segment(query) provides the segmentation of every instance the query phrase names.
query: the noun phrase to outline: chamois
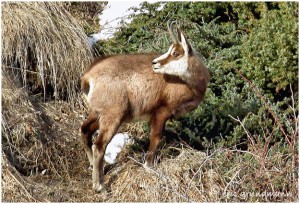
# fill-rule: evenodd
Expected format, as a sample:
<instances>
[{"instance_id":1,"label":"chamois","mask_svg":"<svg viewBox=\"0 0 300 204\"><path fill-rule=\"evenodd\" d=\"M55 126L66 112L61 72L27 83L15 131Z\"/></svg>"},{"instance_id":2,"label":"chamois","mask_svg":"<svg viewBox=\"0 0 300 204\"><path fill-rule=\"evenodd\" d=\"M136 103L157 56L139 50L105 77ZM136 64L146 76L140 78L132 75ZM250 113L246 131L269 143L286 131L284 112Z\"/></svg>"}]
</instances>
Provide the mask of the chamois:
<instances>
[{"instance_id":1,"label":"chamois","mask_svg":"<svg viewBox=\"0 0 300 204\"><path fill-rule=\"evenodd\" d=\"M202 59L192 47L184 35L178 27L177 30L177 37L172 27L172 24L168 23L167 26L173 43L165 54L137 54L119 55L103 57L95 61L84 74L81 79L82 90L87 100L90 110L88 117L81 126L82 137L85 150L90 163L93 168L92 174L93 188L96 192L100 192L104 188L103 181L104 154L108 144L116 133L120 125L125 122L130 122L138 120L144 120L149 121L151 126L150 141L150 145L146 157L144 166L148 168L153 165L156 150L161 138L166 121L173 116L177 117L195 109L199 104L203 100L210 77L209 71L204 65ZM93 143L92 136L99 128L99 132Z\"/></svg>"}]
</instances>

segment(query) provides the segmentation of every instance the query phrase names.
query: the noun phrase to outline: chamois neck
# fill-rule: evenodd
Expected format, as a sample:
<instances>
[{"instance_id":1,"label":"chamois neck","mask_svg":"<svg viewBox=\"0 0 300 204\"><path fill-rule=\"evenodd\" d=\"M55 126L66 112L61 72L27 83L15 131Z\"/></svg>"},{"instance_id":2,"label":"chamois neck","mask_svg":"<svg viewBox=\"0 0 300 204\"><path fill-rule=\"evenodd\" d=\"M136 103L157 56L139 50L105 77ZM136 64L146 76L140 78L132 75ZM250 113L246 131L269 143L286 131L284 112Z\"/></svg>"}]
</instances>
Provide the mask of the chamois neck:
<instances>
[{"instance_id":1,"label":"chamois neck","mask_svg":"<svg viewBox=\"0 0 300 204\"><path fill-rule=\"evenodd\" d=\"M200 95L204 93L206 89L206 87L210 79L210 75L208 70L204 65L202 59L196 55L197 56L191 56L188 61L188 65L189 74L181 79L184 81L188 84L190 88L194 91L195 95Z\"/></svg>"}]
</instances>

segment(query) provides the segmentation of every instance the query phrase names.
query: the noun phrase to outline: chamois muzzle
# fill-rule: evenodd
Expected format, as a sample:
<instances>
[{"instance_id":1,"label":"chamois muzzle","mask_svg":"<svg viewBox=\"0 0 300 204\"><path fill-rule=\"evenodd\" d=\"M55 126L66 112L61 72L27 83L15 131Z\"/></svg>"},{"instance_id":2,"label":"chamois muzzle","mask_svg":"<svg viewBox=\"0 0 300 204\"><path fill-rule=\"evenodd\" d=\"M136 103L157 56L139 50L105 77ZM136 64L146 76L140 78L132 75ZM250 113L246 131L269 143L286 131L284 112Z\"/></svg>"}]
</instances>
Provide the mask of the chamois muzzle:
<instances>
[{"instance_id":1,"label":"chamois muzzle","mask_svg":"<svg viewBox=\"0 0 300 204\"><path fill-rule=\"evenodd\" d=\"M152 67L154 71L160 68L160 63L159 65L158 61L154 60L152 62Z\"/></svg>"}]
</instances>

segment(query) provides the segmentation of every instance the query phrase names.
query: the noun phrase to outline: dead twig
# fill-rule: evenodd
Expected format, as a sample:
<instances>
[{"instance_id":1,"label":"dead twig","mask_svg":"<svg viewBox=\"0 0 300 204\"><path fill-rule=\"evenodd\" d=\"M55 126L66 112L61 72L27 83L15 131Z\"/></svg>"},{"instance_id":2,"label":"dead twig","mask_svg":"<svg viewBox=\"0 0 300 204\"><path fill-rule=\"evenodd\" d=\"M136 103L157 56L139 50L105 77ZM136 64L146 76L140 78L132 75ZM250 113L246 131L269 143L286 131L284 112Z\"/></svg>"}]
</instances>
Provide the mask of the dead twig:
<instances>
[{"instance_id":1,"label":"dead twig","mask_svg":"<svg viewBox=\"0 0 300 204\"><path fill-rule=\"evenodd\" d=\"M254 91L256 95L260 98L266 107L269 111L276 122L280 129L280 130L284 136L285 136L286 140L291 147L292 145L292 144L283 127L283 125L282 125L272 109L266 101L265 99L259 91L257 87L252 82L252 81L245 77L240 71L233 67L233 68L242 78L245 81L249 84Z\"/></svg>"}]
</instances>

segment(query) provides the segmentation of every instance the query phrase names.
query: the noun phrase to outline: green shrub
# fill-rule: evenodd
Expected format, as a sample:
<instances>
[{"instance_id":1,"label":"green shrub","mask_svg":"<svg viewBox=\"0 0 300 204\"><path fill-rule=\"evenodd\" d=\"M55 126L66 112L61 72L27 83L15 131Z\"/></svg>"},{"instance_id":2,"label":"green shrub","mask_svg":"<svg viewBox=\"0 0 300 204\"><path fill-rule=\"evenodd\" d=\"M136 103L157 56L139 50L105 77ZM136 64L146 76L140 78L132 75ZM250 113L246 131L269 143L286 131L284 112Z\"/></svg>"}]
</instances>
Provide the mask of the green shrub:
<instances>
[{"instance_id":1,"label":"green shrub","mask_svg":"<svg viewBox=\"0 0 300 204\"><path fill-rule=\"evenodd\" d=\"M165 52L170 44L170 39L165 24L169 20L175 20L188 37L193 47L201 53L207 66L211 70L212 78L204 102L194 111L184 116L178 120L169 122L167 127L181 135L187 135L201 142L205 143L212 139L231 146L245 143L247 141L245 129L232 118L239 119L244 124L249 134L263 136L267 130L274 133L273 142L283 138L282 131L273 127L276 120L271 113L278 117L286 133L290 133L286 120L292 123L290 106L292 102L291 95L293 91L295 97L293 103L298 104L297 92L298 74L298 32L298 3L294 2L273 3L267 2L242 2L219 3L213 2L170 2L166 3L144 3L139 7L132 9L142 13L130 15L131 23L124 23L113 39L100 42L97 47L101 53L107 54L141 52ZM291 92L289 88L290 84L292 88Z\"/></svg>"}]
</instances>

